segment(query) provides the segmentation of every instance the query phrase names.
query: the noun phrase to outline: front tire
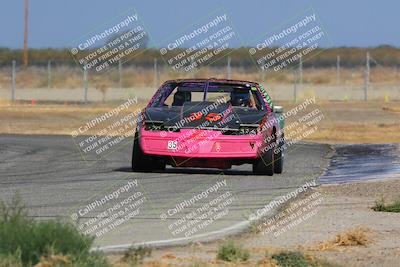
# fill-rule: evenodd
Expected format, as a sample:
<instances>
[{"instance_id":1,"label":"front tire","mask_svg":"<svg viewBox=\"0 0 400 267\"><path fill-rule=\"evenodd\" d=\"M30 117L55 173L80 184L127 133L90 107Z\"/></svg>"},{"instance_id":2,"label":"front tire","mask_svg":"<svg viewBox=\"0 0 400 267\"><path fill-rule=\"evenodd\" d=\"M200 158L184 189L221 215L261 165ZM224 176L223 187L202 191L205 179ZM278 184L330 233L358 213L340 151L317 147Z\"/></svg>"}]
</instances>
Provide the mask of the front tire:
<instances>
[{"instance_id":1,"label":"front tire","mask_svg":"<svg viewBox=\"0 0 400 267\"><path fill-rule=\"evenodd\" d=\"M274 174L274 143L270 143L267 147L267 151L258 158L257 158L253 164L253 173L255 174L272 176ZM270 144L272 144L273 145L271 148Z\"/></svg>"},{"instance_id":2,"label":"front tire","mask_svg":"<svg viewBox=\"0 0 400 267\"><path fill-rule=\"evenodd\" d=\"M284 151L283 153L284 147L284 141L283 136L281 140L280 140L277 148L276 151L274 149L274 173L281 174L283 170L284 156ZM275 153L276 152L278 153Z\"/></svg>"},{"instance_id":3,"label":"front tire","mask_svg":"<svg viewBox=\"0 0 400 267\"><path fill-rule=\"evenodd\" d=\"M132 156L132 164L131 166L133 171L146 171L144 172L150 171L153 169L162 169L162 166L165 170L165 162L163 166L159 162L158 164L154 164L152 158L144 154L140 146L140 143L138 131L137 131L134 136L134 140Z\"/></svg>"}]
</instances>

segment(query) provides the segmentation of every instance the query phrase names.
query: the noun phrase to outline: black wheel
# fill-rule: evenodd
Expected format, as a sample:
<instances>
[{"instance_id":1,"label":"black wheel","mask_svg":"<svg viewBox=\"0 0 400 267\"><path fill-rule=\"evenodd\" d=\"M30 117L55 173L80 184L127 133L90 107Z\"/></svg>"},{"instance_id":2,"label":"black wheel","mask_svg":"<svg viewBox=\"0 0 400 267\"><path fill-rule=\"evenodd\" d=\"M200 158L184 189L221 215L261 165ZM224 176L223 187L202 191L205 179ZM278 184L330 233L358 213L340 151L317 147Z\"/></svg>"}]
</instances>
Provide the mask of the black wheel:
<instances>
[{"instance_id":1,"label":"black wheel","mask_svg":"<svg viewBox=\"0 0 400 267\"><path fill-rule=\"evenodd\" d=\"M166 166L165 160L161 158L154 158L152 159L153 161L153 170L155 170L160 171L165 170Z\"/></svg>"},{"instance_id":2,"label":"black wheel","mask_svg":"<svg viewBox=\"0 0 400 267\"><path fill-rule=\"evenodd\" d=\"M274 174L274 143L272 142L267 146L267 150L258 158L257 158L253 164L253 173L256 174L261 174L271 176Z\"/></svg>"},{"instance_id":3,"label":"black wheel","mask_svg":"<svg viewBox=\"0 0 400 267\"><path fill-rule=\"evenodd\" d=\"M282 137L279 142L278 146L277 147L274 151L274 173L281 174L283 170L284 156L284 138Z\"/></svg>"},{"instance_id":4,"label":"black wheel","mask_svg":"<svg viewBox=\"0 0 400 267\"><path fill-rule=\"evenodd\" d=\"M135 171L150 171L152 167L151 160L146 156L144 154L140 146L140 142L138 132L136 132L134 138L133 150L132 157L132 170Z\"/></svg>"}]
</instances>

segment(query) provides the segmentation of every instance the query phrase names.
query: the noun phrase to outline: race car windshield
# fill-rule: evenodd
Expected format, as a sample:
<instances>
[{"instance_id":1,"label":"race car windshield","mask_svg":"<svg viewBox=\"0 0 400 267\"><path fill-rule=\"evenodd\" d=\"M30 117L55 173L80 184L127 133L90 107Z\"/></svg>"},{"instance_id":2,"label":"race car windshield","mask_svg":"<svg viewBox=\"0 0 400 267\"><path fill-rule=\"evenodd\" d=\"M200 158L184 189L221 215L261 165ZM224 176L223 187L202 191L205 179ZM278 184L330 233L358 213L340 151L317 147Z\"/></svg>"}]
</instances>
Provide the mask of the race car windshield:
<instances>
[{"instance_id":1,"label":"race car windshield","mask_svg":"<svg viewBox=\"0 0 400 267\"><path fill-rule=\"evenodd\" d=\"M257 90L249 85L237 84L211 83L203 82L183 82L179 83L171 83L166 85L162 88L152 104L153 107L177 107L182 106L186 103L191 102L202 102L200 101L214 102L227 103L235 107L239 107L252 108L261 110L262 106L259 95L257 94Z\"/></svg>"},{"instance_id":2,"label":"race car windshield","mask_svg":"<svg viewBox=\"0 0 400 267\"><path fill-rule=\"evenodd\" d=\"M262 107L256 90L252 90L249 86L225 85L215 84L210 84L210 85L207 91L206 97L206 101L215 102L218 98L220 102L222 97L225 101L224 102L228 103L235 107L242 107L249 108L262 109Z\"/></svg>"}]
</instances>

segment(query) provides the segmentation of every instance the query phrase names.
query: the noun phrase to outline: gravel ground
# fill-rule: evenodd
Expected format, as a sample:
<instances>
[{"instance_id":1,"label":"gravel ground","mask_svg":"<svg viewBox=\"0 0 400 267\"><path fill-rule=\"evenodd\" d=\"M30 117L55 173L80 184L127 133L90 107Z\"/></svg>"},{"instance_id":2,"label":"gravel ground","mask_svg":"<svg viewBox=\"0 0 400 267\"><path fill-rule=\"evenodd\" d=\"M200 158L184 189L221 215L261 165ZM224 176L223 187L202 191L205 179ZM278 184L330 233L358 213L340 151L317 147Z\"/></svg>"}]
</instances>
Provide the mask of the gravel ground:
<instances>
[{"instance_id":1,"label":"gravel ground","mask_svg":"<svg viewBox=\"0 0 400 267\"><path fill-rule=\"evenodd\" d=\"M323 199L316 214L287 231L276 237L272 233L264 234L251 232L240 237L234 238L235 242L249 249L251 253L250 263L254 264L267 253L284 250L299 250L305 253L341 266L367 267L377 266L390 267L397 266L400 261L400 230L399 226L400 214L396 213L376 212L371 209L375 201L383 196L388 201L400 199L400 180L391 180L335 185L325 185L304 195L301 199L305 199L312 194L318 192ZM215 264L215 256L219 245L225 241L222 240L216 243L208 244L194 244L190 247L182 248L172 248L153 251L152 257L147 260L173 263L185 259L189 261L201 261ZM371 244L364 246L345 247L326 251L315 251L308 249L320 242L330 240L336 235L357 226L368 227L371 231L370 236ZM116 261L119 256L114 255L109 257Z\"/></svg>"}]
</instances>

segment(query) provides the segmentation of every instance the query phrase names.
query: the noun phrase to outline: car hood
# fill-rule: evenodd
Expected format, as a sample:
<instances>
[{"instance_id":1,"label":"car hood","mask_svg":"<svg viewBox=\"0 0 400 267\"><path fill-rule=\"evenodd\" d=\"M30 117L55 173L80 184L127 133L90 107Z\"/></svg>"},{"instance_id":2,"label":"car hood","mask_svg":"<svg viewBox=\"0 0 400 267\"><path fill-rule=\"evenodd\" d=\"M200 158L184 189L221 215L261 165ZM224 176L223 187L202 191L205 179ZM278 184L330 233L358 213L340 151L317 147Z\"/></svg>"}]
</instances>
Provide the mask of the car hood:
<instances>
[{"instance_id":1,"label":"car hood","mask_svg":"<svg viewBox=\"0 0 400 267\"><path fill-rule=\"evenodd\" d=\"M144 110L145 122L162 122L164 127L174 127L175 129L186 128L219 128L238 129L241 124L259 124L266 113L266 111L261 111L254 108L242 107L234 107L227 103L216 105L212 102L190 102L178 107L148 107Z\"/></svg>"}]
</instances>

